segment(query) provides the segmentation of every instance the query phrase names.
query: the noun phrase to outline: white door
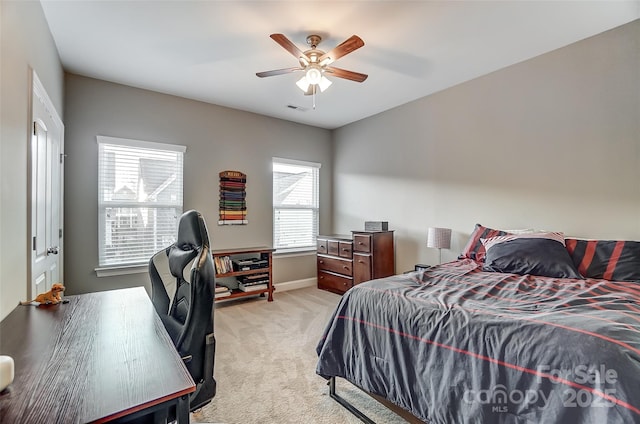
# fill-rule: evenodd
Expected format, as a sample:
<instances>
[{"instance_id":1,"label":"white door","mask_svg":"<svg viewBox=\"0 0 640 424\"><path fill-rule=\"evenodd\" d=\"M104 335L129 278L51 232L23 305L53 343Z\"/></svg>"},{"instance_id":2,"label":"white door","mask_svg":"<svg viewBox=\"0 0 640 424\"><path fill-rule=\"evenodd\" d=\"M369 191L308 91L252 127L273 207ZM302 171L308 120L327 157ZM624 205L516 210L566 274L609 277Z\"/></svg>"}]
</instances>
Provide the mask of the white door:
<instances>
[{"instance_id":1,"label":"white door","mask_svg":"<svg viewBox=\"0 0 640 424\"><path fill-rule=\"evenodd\" d=\"M63 124L37 76L34 71L32 88L32 116L30 166L31 205L30 242L31 249L30 274L30 298L34 298L37 294L48 291L53 283L62 281L63 276L62 259L63 240L62 235L62 216Z\"/></svg>"}]
</instances>

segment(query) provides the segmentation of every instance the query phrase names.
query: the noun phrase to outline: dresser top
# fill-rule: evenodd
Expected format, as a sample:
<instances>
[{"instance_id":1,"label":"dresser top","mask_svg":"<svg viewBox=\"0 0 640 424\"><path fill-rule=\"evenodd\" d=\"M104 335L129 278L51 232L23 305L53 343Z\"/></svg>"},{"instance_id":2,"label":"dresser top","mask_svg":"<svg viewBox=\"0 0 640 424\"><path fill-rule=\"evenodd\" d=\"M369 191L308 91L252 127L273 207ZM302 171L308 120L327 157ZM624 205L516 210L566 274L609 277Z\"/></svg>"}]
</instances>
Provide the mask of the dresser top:
<instances>
[{"instance_id":1,"label":"dresser top","mask_svg":"<svg viewBox=\"0 0 640 424\"><path fill-rule=\"evenodd\" d=\"M336 240L341 241L339 240L346 241L352 241L352 235L338 234L332 234L330 235L318 235L317 238L320 239Z\"/></svg>"},{"instance_id":2,"label":"dresser top","mask_svg":"<svg viewBox=\"0 0 640 424\"><path fill-rule=\"evenodd\" d=\"M352 233L391 233L395 231L396 230L352 230Z\"/></svg>"}]
</instances>

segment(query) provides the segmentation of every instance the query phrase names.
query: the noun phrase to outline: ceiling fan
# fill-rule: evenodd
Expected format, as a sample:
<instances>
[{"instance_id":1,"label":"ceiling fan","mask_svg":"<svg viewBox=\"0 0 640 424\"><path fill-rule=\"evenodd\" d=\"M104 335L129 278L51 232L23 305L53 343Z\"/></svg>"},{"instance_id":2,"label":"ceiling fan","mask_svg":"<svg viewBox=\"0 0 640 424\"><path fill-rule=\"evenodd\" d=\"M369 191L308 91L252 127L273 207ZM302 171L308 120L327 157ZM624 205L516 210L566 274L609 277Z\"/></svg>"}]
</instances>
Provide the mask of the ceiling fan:
<instances>
[{"instance_id":1,"label":"ceiling fan","mask_svg":"<svg viewBox=\"0 0 640 424\"><path fill-rule=\"evenodd\" d=\"M283 34L270 34L271 38L298 59L300 66L255 73L259 77L267 77L300 71L304 71L304 76L295 84L308 95L315 94L318 87L322 92L333 83L325 75L336 77L358 82L366 81L368 75L330 66L333 62L363 46L365 42L355 34L328 52L321 51L317 47L322 39L319 35L309 35L306 39L310 49L303 52Z\"/></svg>"}]
</instances>

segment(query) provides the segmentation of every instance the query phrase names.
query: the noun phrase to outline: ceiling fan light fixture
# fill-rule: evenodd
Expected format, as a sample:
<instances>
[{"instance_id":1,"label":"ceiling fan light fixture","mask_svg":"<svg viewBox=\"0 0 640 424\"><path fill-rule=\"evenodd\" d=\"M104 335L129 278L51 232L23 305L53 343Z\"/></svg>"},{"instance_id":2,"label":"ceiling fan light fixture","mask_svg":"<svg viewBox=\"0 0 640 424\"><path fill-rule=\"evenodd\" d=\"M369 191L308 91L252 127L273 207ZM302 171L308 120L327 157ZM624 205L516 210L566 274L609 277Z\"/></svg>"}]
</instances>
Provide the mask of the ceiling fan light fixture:
<instances>
[{"instance_id":1,"label":"ceiling fan light fixture","mask_svg":"<svg viewBox=\"0 0 640 424\"><path fill-rule=\"evenodd\" d=\"M333 83L329 79L323 76L322 76L319 83L318 84L321 92L323 92Z\"/></svg>"},{"instance_id":2,"label":"ceiling fan light fixture","mask_svg":"<svg viewBox=\"0 0 640 424\"><path fill-rule=\"evenodd\" d=\"M309 88L310 84L308 81L306 76L304 76L296 82L296 84L303 92L307 92L307 91Z\"/></svg>"},{"instance_id":3,"label":"ceiling fan light fixture","mask_svg":"<svg viewBox=\"0 0 640 424\"><path fill-rule=\"evenodd\" d=\"M319 84L322 78L322 74L321 69L315 66L311 66L306 70L305 75L307 80L309 84Z\"/></svg>"},{"instance_id":4,"label":"ceiling fan light fixture","mask_svg":"<svg viewBox=\"0 0 640 424\"><path fill-rule=\"evenodd\" d=\"M323 75L328 72L332 77L345 79L361 83L367 79L368 75L328 66L328 65L365 45L363 40L355 34L328 52L316 49L322 38L318 35L309 35L306 40L311 49L303 52L283 34L276 33L269 35L273 40L298 59L300 66L255 73L260 78L300 71L304 71L304 76L295 83L305 94L314 96L314 110L315 108L315 96L318 91L324 91L333 83Z\"/></svg>"}]
</instances>

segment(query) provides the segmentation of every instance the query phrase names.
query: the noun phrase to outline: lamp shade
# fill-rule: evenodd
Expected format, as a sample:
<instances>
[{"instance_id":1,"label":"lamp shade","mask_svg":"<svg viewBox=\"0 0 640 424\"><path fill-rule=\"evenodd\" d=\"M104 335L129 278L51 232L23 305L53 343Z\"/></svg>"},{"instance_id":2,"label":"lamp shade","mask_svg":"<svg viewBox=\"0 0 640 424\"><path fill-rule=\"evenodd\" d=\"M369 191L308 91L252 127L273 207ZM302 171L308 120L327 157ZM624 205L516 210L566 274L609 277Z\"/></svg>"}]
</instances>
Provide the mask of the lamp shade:
<instances>
[{"instance_id":1,"label":"lamp shade","mask_svg":"<svg viewBox=\"0 0 640 424\"><path fill-rule=\"evenodd\" d=\"M322 93L323 92L333 83L330 80L323 76L322 76L319 83L318 84Z\"/></svg>"},{"instance_id":2,"label":"lamp shade","mask_svg":"<svg viewBox=\"0 0 640 424\"><path fill-rule=\"evenodd\" d=\"M304 76L301 78L296 83L296 84L302 91L306 92L309 88L310 84L308 81L306 76Z\"/></svg>"},{"instance_id":3,"label":"lamp shade","mask_svg":"<svg viewBox=\"0 0 640 424\"><path fill-rule=\"evenodd\" d=\"M428 227L427 242L427 247L433 248L446 249L450 249L451 235L451 229L446 228Z\"/></svg>"}]
</instances>

